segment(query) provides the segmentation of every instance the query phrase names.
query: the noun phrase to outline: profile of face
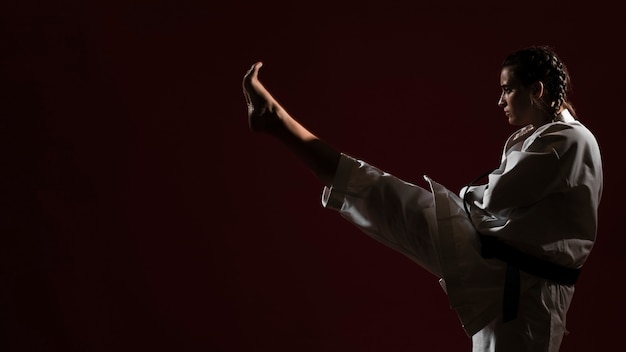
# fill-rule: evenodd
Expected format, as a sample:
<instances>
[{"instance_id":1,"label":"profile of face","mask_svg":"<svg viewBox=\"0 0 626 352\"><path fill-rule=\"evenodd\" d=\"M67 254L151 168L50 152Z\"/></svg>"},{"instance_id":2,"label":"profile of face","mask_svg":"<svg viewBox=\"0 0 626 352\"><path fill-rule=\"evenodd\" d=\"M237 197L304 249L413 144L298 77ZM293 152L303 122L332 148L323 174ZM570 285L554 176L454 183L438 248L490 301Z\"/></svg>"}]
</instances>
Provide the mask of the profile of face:
<instances>
[{"instance_id":1,"label":"profile of face","mask_svg":"<svg viewBox=\"0 0 626 352\"><path fill-rule=\"evenodd\" d=\"M519 79L515 77L515 73L512 66L506 66L502 68L500 76L500 84L502 91L498 104L503 110L508 119L509 124L516 126L525 126L529 124L533 124L537 127L546 122L545 116L534 106L533 99L540 98L542 93L542 87L540 82L529 86L523 84Z\"/></svg>"}]
</instances>

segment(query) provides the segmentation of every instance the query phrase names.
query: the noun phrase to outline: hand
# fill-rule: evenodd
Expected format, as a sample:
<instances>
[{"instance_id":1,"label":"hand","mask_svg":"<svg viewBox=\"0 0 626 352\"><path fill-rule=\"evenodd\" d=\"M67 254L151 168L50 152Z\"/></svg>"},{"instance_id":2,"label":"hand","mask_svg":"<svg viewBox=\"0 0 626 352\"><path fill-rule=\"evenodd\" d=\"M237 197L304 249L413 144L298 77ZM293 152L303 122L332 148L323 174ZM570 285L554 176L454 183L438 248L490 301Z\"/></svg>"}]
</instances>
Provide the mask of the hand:
<instances>
[{"instance_id":1,"label":"hand","mask_svg":"<svg viewBox=\"0 0 626 352\"><path fill-rule=\"evenodd\" d=\"M279 122L277 111L280 109L280 106L258 79L258 75L259 71L262 66L262 62L257 62L248 70L243 79L243 91L246 101L249 127L256 132L261 131L266 132Z\"/></svg>"}]
</instances>

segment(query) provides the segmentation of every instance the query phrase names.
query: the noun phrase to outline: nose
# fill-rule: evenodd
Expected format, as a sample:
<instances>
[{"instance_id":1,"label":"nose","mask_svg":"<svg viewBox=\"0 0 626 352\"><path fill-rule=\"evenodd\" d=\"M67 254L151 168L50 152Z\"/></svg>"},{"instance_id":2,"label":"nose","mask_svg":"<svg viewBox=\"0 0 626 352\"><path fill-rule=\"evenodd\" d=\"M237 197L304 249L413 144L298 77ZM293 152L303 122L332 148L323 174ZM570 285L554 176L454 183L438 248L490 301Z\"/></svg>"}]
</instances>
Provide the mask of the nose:
<instances>
[{"instance_id":1,"label":"nose","mask_svg":"<svg viewBox=\"0 0 626 352\"><path fill-rule=\"evenodd\" d=\"M497 106L498 105L500 107L505 107L507 104L504 98L504 91L500 96L498 100Z\"/></svg>"}]
</instances>

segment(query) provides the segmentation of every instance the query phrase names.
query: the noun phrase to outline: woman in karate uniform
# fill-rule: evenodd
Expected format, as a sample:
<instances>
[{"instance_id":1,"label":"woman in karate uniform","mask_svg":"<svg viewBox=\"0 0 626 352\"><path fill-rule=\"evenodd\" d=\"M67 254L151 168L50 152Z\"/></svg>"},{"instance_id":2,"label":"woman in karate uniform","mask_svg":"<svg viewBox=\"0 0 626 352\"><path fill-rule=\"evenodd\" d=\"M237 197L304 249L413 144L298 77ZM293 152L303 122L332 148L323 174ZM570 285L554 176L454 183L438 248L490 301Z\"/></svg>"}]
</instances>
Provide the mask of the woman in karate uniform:
<instances>
[{"instance_id":1,"label":"woman in karate uniform","mask_svg":"<svg viewBox=\"0 0 626 352\"><path fill-rule=\"evenodd\" d=\"M307 164L323 183L322 205L337 211L371 237L409 257L438 278L473 345L473 351L558 351L565 330L566 314L572 298L577 277L594 244L597 226L597 212L602 190L602 168L599 147L592 133L575 118L572 106L567 100L569 76L565 66L550 47L528 47L510 54L502 63L500 79L502 93L498 103L512 125L521 127L505 143L500 166L486 175L486 184L465 186L457 195L426 176L429 190L404 181L363 161L338 151L305 128L285 110L260 82L258 76L262 63L255 63L243 79L250 129L276 137Z\"/></svg>"}]
</instances>

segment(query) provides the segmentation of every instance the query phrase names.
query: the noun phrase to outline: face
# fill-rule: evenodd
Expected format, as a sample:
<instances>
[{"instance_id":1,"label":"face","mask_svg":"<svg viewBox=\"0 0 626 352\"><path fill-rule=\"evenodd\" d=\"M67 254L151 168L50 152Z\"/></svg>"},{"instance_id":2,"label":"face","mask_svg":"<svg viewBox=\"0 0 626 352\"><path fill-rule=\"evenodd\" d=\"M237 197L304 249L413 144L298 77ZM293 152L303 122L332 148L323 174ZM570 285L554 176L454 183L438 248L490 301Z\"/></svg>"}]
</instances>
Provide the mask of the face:
<instances>
[{"instance_id":1,"label":"face","mask_svg":"<svg viewBox=\"0 0 626 352\"><path fill-rule=\"evenodd\" d=\"M502 93L498 102L498 106L502 107L508 119L509 124L516 126L524 126L530 124L534 124L538 121L537 114L533 106L532 101L533 93L531 88L524 85L521 81L516 78L514 73L510 67L507 66L502 69L500 77L500 82Z\"/></svg>"}]
</instances>

